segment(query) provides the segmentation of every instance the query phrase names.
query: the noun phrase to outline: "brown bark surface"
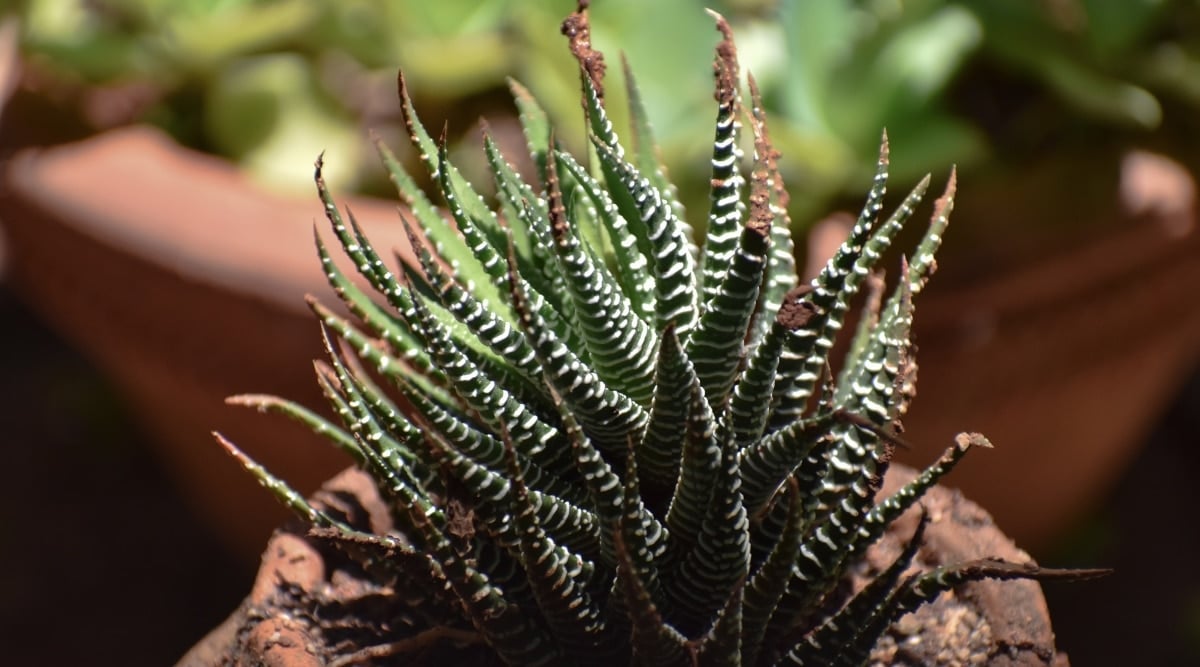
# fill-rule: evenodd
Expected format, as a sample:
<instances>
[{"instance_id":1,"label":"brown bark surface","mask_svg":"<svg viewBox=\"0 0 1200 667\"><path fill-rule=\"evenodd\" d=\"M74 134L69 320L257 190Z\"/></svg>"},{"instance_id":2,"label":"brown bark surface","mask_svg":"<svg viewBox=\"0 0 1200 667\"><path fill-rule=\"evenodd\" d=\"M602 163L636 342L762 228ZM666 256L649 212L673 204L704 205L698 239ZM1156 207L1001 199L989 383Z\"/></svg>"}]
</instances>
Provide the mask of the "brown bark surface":
<instances>
[{"instance_id":1,"label":"brown bark surface","mask_svg":"<svg viewBox=\"0 0 1200 667\"><path fill-rule=\"evenodd\" d=\"M228 620L202 640L178 663L178 667L211 665L301 667L329 664L376 664L348 661L353 652L388 644L382 626L394 609L374 619L364 614L388 608L377 604L395 593L363 574L349 559L328 544L304 535L304 527L295 526L276 531L263 555L262 565L250 595ZM992 667L1067 667L1066 655L1057 653L1047 608L1039 584L1030 581L984 582L965 584L897 621L873 653L873 665L986 665ZM930 521L914 567L927 568L985 557L995 557L1021 563L1031 559L1000 532L986 512L954 490L936 487L922 501ZM314 498L317 503L345 515L354 526L385 531L391 522L370 478L353 468L330 480ZM480 647L458 642L465 637L448 631L379 651L391 655L405 654L401 664L436 664L449 658L447 651L465 650L469 664L488 664ZM900 553L920 518L915 508L899 519L870 551L854 579L860 586L871 573L886 566ZM910 469L893 465L882 493L892 492L915 474Z\"/></svg>"}]
</instances>

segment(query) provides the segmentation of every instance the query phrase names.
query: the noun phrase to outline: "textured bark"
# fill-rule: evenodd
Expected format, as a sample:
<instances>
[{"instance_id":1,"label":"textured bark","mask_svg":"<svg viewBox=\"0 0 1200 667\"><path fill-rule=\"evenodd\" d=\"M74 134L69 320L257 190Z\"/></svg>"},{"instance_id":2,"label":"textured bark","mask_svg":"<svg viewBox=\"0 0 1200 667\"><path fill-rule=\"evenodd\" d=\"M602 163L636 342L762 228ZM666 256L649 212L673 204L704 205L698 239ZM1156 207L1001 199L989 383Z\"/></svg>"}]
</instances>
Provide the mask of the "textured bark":
<instances>
[{"instance_id":1,"label":"textured bark","mask_svg":"<svg viewBox=\"0 0 1200 667\"><path fill-rule=\"evenodd\" d=\"M391 642L379 628L388 616L386 607L379 619L371 619L365 611L388 590L364 575L346 557L319 540L304 536L304 527L294 526L277 531L264 552L262 565L250 595L226 622L204 638L178 663L179 667L210 665L300 667L328 664L374 664L345 662L353 652ZM872 653L874 665L986 665L992 667L1066 667L1066 655L1056 653L1048 610L1039 585L1033 581L967 583L897 621ZM986 557L997 557L1016 562L1032 560L999 531L985 511L956 492L939 486L931 490L922 501L931 520L914 566L923 568ZM391 520L369 477L352 468L327 483L313 499L365 529L386 530ZM447 631L389 652L405 656L392 661L402 664L441 664L448 659L474 664L491 664L478 646L462 645L462 635ZM914 509L900 518L868 553L853 582L855 586L896 558L916 526L919 514ZM893 465L882 492L888 494L914 475L911 469Z\"/></svg>"},{"instance_id":2,"label":"textured bark","mask_svg":"<svg viewBox=\"0 0 1200 667\"><path fill-rule=\"evenodd\" d=\"M1066 655L1056 653L1049 613L1039 583L1025 580L1002 582L984 581L965 584L898 620L877 646L872 658L875 665L984 665L1002 667L1053 665L1067 667ZM955 490L936 486L922 500L931 520L913 566L924 569L982 558L994 557L1021 563L1033 560L1000 531L988 513ZM882 540L867 553L867 565L881 570L899 553L905 536L912 534L920 517L914 508L897 520ZM888 494L913 477L913 470L894 465L886 478L883 494Z\"/></svg>"}]
</instances>

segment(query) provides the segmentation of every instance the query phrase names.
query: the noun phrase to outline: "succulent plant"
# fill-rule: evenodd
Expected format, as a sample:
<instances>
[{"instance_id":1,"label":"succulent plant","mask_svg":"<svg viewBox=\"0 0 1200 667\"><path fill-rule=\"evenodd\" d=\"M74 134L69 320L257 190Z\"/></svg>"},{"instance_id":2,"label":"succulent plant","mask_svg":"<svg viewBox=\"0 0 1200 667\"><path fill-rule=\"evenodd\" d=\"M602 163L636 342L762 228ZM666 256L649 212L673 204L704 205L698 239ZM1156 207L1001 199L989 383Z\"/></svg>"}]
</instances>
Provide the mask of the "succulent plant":
<instances>
[{"instance_id":1,"label":"succulent plant","mask_svg":"<svg viewBox=\"0 0 1200 667\"><path fill-rule=\"evenodd\" d=\"M512 83L538 185L522 180L485 131L484 143L497 194L493 209L460 174L416 118L401 74L400 95L410 136L453 220L452 227L383 144L378 147L408 211L401 215L421 264L394 275L348 212L340 212L316 167L316 185L336 239L381 300L375 300L339 269L318 232L315 242L328 279L359 324L312 300L324 330L330 361L317 364L317 377L341 425L282 398L243 395L230 400L287 415L325 435L373 476L398 528L388 535L359 532L332 512L316 508L223 438L218 438L260 481L326 538L343 545L390 579L409 611L390 631L402 639L434 630L478 637L506 664L861 664L892 620L961 582L984 578L1047 578L1085 575L987 559L908 574L925 521L898 558L855 595L841 585L870 545L973 447L991 445L979 434L962 434L941 458L893 496L875 502L914 390L913 303L928 277L955 198L953 171L923 237L889 291L875 268L926 192L928 177L886 219L881 213L889 162L885 134L868 200L848 239L810 286L798 286L784 188L753 77L748 111L742 107L736 50L727 23L714 14L722 38L715 57L716 119L706 243L701 250L661 166L631 72L626 71L633 150L623 148L605 114L602 55L592 49L584 5L563 24L581 69L582 99L591 138L590 167L558 148L545 115L527 90ZM835 368L830 355L856 293L868 293L844 359ZM754 153L748 179L741 173L743 121L750 126Z\"/></svg>"}]
</instances>

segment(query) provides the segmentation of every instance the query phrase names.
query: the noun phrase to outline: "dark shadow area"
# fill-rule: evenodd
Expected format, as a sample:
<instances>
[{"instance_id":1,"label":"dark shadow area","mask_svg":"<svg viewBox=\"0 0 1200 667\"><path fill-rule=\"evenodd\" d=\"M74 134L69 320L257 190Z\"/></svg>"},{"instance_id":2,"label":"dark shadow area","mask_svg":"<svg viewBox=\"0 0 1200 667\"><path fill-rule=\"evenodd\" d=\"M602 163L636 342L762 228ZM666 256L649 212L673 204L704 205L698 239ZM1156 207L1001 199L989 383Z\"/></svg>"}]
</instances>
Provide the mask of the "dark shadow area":
<instances>
[{"instance_id":1,"label":"dark shadow area","mask_svg":"<svg viewBox=\"0 0 1200 667\"><path fill-rule=\"evenodd\" d=\"M1194 374L1102 507L1096 509L1057 553L1040 558L1042 565L1089 564L1115 568L1114 576L1087 583L1044 586L1060 649L1069 653L1073 665L1200 665L1200 569L1200 527L1194 514L1200 506L1200 488L1196 475L1200 463L1200 374Z\"/></svg>"},{"instance_id":2,"label":"dark shadow area","mask_svg":"<svg viewBox=\"0 0 1200 667\"><path fill-rule=\"evenodd\" d=\"M0 381L0 430L4 435L6 482L0 492L0 591L0 653L5 664L122 666L171 664L232 611L249 589L256 563L235 563L196 522L150 455L150 451L112 389L96 371L39 322L6 290L0 290L0 319L5 325Z\"/></svg>"}]
</instances>

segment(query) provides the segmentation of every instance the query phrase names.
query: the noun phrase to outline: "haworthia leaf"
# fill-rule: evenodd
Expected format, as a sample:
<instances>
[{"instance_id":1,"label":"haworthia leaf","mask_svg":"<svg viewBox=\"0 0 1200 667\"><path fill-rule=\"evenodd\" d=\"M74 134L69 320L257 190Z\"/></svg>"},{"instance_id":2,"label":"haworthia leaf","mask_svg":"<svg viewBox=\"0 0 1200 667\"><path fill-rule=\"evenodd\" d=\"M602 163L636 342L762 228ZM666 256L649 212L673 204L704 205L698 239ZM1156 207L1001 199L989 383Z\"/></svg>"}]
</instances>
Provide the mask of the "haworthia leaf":
<instances>
[{"instance_id":1,"label":"haworthia leaf","mask_svg":"<svg viewBox=\"0 0 1200 667\"><path fill-rule=\"evenodd\" d=\"M798 644L790 649L784 659L785 663L802 665L825 664L857 667L867 662L869 649L875 644L855 640L868 633L877 637L882 628L875 628L872 617L874 610L883 605L894 591L901 576L910 565L921 543L929 517L923 513L916 530L901 553L888 568L874 578L865 589L855 596L835 614L831 616Z\"/></svg>"},{"instance_id":2,"label":"haworthia leaf","mask_svg":"<svg viewBox=\"0 0 1200 667\"><path fill-rule=\"evenodd\" d=\"M500 308L503 304L497 289L491 282L488 274L476 260L474 254L445 216L436 209L389 148L376 137L375 144L382 161L401 199L407 206L420 227L424 236L431 242L437 254L455 273L464 284L482 300L495 308Z\"/></svg>"},{"instance_id":3,"label":"haworthia leaf","mask_svg":"<svg viewBox=\"0 0 1200 667\"><path fill-rule=\"evenodd\" d=\"M548 185L550 219L555 251L570 294L574 302L581 333L596 372L607 383L628 396L639 405L648 405L653 389L653 371L655 336L650 326L633 314L631 305L606 269L588 253L568 222L554 162L551 154Z\"/></svg>"},{"instance_id":4,"label":"haworthia leaf","mask_svg":"<svg viewBox=\"0 0 1200 667\"><path fill-rule=\"evenodd\" d=\"M598 214L611 241L611 247L614 254L615 275L636 314L647 323L654 323L654 304L655 300L654 281L648 262L626 220L619 212L609 193L579 165L575 159L565 152L558 152L555 160L571 177L596 206Z\"/></svg>"},{"instance_id":5,"label":"haworthia leaf","mask_svg":"<svg viewBox=\"0 0 1200 667\"><path fill-rule=\"evenodd\" d=\"M623 190L636 204L638 223L644 228L655 281L655 308L656 326L660 329L673 322L681 339L686 339L695 324L699 307L697 287L695 280L695 261L687 249L687 241L684 230L659 192L629 164L599 140L592 141L597 149L601 163L618 175Z\"/></svg>"},{"instance_id":6,"label":"haworthia leaf","mask_svg":"<svg viewBox=\"0 0 1200 667\"><path fill-rule=\"evenodd\" d=\"M709 507L713 494L713 485L720 465L722 448L718 436L716 419L698 379L692 374L687 407L687 419L685 423L685 435L678 478L666 516L666 524L679 542L690 547L694 545L705 515L705 508Z\"/></svg>"},{"instance_id":7,"label":"haworthia leaf","mask_svg":"<svg viewBox=\"0 0 1200 667\"><path fill-rule=\"evenodd\" d=\"M333 527L338 526L337 522L320 510L316 509L301 495L283 481L274 476L262 466L244 453L233 443L220 434L214 432L213 436L226 451L263 486L285 506L312 525L322 527Z\"/></svg>"},{"instance_id":8,"label":"haworthia leaf","mask_svg":"<svg viewBox=\"0 0 1200 667\"><path fill-rule=\"evenodd\" d=\"M736 52L731 29L725 19L714 13L723 39L717 48L714 65L717 107L716 126L711 161L710 207L701 273L702 281L701 303L706 311L710 308L726 278L737 246L745 211L741 191L744 183L739 164L742 154L739 146L740 114L739 76ZM767 206L767 195L764 190L762 206ZM764 231L770 227L769 218Z\"/></svg>"},{"instance_id":9,"label":"haworthia leaf","mask_svg":"<svg viewBox=\"0 0 1200 667\"><path fill-rule=\"evenodd\" d=\"M760 308L750 340L752 349L762 339L776 318L778 309L798 283L797 270L794 254L795 250L792 238L792 223L788 211L790 198L784 184L778 162L780 155L771 142L766 116L756 81L752 75L747 76L752 99L751 120L755 136L755 162L765 165L770 191L770 209L773 219L771 230L771 244L762 291L759 302Z\"/></svg>"},{"instance_id":10,"label":"haworthia leaf","mask_svg":"<svg viewBox=\"0 0 1200 667\"><path fill-rule=\"evenodd\" d=\"M794 482L788 488L787 519L783 530L760 567L754 572L744 592L743 630L744 664L755 666L766 634L768 621L781 600L791 577L793 564L798 556L803 527L803 506L798 487Z\"/></svg>"},{"instance_id":11,"label":"haworthia leaf","mask_svg":"<svg viewBox=\"0 0 1200 667\"><path fill-rule=\"evenodd\" d=\"M430 627L471 628L508 665L642 663L659 665L860 664L890 621L946 588L974 579L1088 576L987 560L904 577L920 538L860 592L843 585L873 543L983 436L967 435L916 479L877 505L874 499L899 437L895 433L914 393L913 301L931 273L955 194L953 173L928 229L887 295L877 266L928 187L923 180L888 219L880 221L889 159L885 134L874 183L850 237L809 287L798 287L783 179L756 83L750 78L751 109L740 109L738 65L730 27L717 14L716 96L708 243L702 255L657 152L639 90L626 64L633 143L627 155L603 107L603 58L592 46L585 1L562 26L581 68L582 101L593 152L582 165L558 147L546 114L526 90L510 82L538 179L526 183L484 127L484 150L498 196L491 206L450 162L445 137L436 143L416 117L401 75L398 87L409 138L449 213L444 218L385 146L379 152L407 210L401 215L418 261L384 261L350 211L340 211L316 167L315 180L331 231L373 295L342 272L318 235L317 250L327 280L356 321L309 300L328 334L329 363L316 362L318 380L339 425L277 398L245 397L234 400L287 416L326 436L374 477L394 524L385 535L368 535L339 524L225 441L224 446L279 499L315 526L313 536L338 547L412 606L377 631L380 642L418 638ZM865 283L868 300L844 361L829 358L851 302ZM747 206L738 135L743 119L754 129L754 155Z\"/></svg>"},{"instance_id":12,"label":"haworthia leaf","mask_svg":"<svg viewBox=\"0 0 1200 667\"><path fill-rule=\"evenodd\" d=\"M647 175L655 186L662 192L679 219L686 220L684 207L678 196L677 187L668 179L666 167L661 161L653 130L633 71L623 53L621 59L630 115L631 142L636 166L642 173Z\"/></svg>"},{"instance_id":13,"label":"haworthia leaf","mask_svg":"<svg viewBox=\"0 0 1200 667\"><path fill-rule=\"evenodd\" d=\"M670 579L669 591L677 609L681 627L690 627L695 631L701 631L709 626L749 574L750 561L749 524L745 507L742 501L741 482L738 472L738 454L727 427L719 441L721 457L714 478L712 501L703 509L701 530L697 534L695 547L682 557L676 576Z\"/></svg>"},{"instance_id":14,"label":"haworthia leaf","mask_svg":"<svg viewBox=\"0 0 1200 667\"><path fill-rule=\"evenodd\" d=\"M668 326L661 336L656 361L655 388L649 420L642 439L635 452L640 473L652 483L673 487L679 477L680 457L686 437L686 425L689 413L688 399L695 381L695 373L683 351L673 326Z\"/></svg>"},{"instance_id":15,"label":"haworthia leaf","mask_svg":"<svg viewBox=\"0 0 1200 667\"><path fill-rule=\"evenodd\" d=\"M580 568L566 551L556 545L543 529L536 507L524 482L512 443L508 440L506 447L512 491L510 502L518 536L520 557L538 605L557 641L571 658L584 664L600 664L615 657L617 647L603 621L601 608L587 590L586 579L580 581Z\"/></svg>"},{"instance_id":16,"label":"haworthia leaf","mask_svg":"<svg viewBox=\"0 0 1200 667\"><path fill-rule=\"evenodd\" d=\"M552 129L548 116L528 89L515 80L510 78L508 84L518 111L519 118L528 149L537 170L538 181L545 182L546 176L546 149L550 144L552 136Z\"/></svg>"},{"instance_id":17,"label":"haworthia leaf","mask_svg":"<svg viewBox=\"0 0 1200 667\"><path fill-rule=\"evenodd\" d=\"M553 426L546 423L525 405L516 400L510 392L482 374L453 343L445 329L419 301L415 300L414 305L421 334L438 365L448 377L456 394L494 430L498 430L501 424L507 424L518 451L544 466L552 472L562 472L570 463L564 460L564 453L551 444L559 435Z\"/></svg>"},{"instance_id":18,"label":"haworthia leaf","mask_svg":"<svg viewBox=\"0 0 1200 667\"><path fill-rule=\"evenodd\" d=\"M687 344L689 356L694 360L697 374L711 402L716 405L724 404L743 358L743 342L747 336L763 279L769 246L772 217L769 208L769 188L765 172L756 172L751 197L751 211L730 259L723 261L727 268L715 287L697 327Z\"/></svg>"}]
</instances>

